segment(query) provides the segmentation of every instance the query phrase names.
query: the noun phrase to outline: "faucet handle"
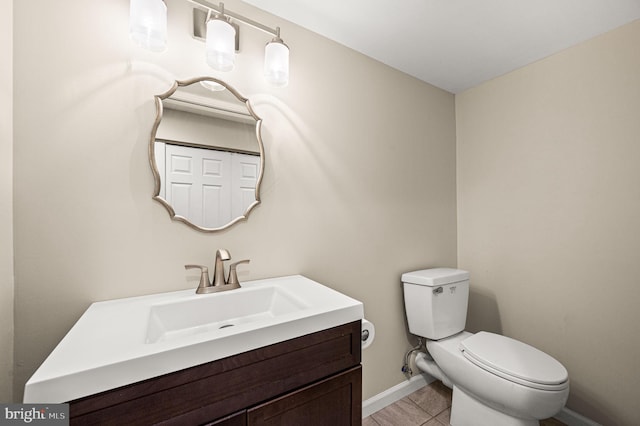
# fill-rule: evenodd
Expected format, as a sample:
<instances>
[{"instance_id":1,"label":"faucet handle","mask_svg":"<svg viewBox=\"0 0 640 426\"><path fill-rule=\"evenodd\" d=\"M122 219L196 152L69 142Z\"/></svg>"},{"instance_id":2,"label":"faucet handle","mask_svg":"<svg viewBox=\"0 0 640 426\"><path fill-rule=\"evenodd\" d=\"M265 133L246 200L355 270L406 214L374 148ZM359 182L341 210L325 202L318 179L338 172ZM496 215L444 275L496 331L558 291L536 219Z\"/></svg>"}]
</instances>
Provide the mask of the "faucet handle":
<instances>
[{"instance_id":1,"label":"faucet handle","mask_svg":"<svg viewBox=\"0 0 640 426\"><path fill-rule=\"evenodd\" d=\"M244 260L238 261L230 265L228 281L227 282L228 285L232 285L237 286L234 288L239 288L240 284L237 275L237 270L236 272L237 265L250 262L250 259L246 259Z\"/></svg>"},{"instance_id":2,"label":"faucet handle","mask_svg":"<svg viewBox=\"0 0 640 426\"><path fill-rule=\"evenodd\" d=\"M211 285L208 272L208 267L200 265L194 265L190 264L185 266L185 270L194 269L201 269L201 275L199 285L196 290L196 293L200 294L206 292L207 287L210 287Z\"/></svg>"}]
</instances>

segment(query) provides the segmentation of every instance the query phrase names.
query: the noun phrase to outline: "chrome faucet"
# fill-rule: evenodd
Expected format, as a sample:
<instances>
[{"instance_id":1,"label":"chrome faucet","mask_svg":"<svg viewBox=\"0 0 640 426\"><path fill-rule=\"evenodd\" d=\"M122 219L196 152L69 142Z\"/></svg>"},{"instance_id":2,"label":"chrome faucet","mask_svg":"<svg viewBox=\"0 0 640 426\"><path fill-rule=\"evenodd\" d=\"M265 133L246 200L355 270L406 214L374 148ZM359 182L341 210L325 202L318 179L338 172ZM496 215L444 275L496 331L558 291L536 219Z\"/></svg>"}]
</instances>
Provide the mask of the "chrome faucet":
<instances>
[{"instance_id":1,"label":"chrome faucet","mask_svg":"<svg viewBox=\"0 0 640 426\"><path fill-rule=\"evenodd\" d=\"M204 294L225 291L240 288L240 284L238 280L236 268L238 264L249 263L248 259L239 261L232 264L230 266L228 279L225 279L224 261L232 259L229 253L226 249L217 249L214 264L213 282L210 283L208 269L206 266L198 265L185 265L185 269L192 269L197 268L201 270L201 275L199 284L196 290L196 294Z\"/></svg>"}]
</instances>

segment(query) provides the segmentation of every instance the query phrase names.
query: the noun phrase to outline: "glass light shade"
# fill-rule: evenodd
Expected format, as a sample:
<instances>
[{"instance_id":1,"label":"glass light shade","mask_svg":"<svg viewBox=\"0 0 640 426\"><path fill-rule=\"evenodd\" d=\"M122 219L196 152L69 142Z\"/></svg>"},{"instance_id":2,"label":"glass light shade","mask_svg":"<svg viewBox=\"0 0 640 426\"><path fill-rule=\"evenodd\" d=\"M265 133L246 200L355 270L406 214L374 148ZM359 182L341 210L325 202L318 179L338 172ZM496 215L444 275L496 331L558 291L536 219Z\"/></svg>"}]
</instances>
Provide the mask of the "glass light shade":
<instances>
[{"instance_id":1,"label":"glass light shade","mask_svg":"<svg viewBox=\"0 0 640 426\"><path fill-rule=\"evenodd\" d=\"M160 52L165 50L167 41L167 7L163 0L130 0L130 35L135 44L154 52Z\"/></svg>"},{"instance_id":2,"label":"glass light shade","mask_svg":"<svg viewBox=\"0 0 640 426\"><path fill-rule=\"evenodd\" d=\"M209 66L216 70L225 72L233 69L234 65L235 43L235 36L236 32L234 27L226 20L214 18L207 22L206 43L206 60Z\"/></svg>"},{"instance_id":3,"label":"glass light shade","mask_svg":"<svg viewBox=\"0 0 640 426\"><path fill-rule=\"evenodd\" d=\"M279 87L283 87L287 85L289 80L289 48L281 41L272 41L267 44L265 48L264 74L267 81L273 85Z\"/></svg>"},{"instance_id":4,"label":"glass light shade","mask_svg":"<svg viewBox=\"0 0 640 426\"><path fill-rule=\"evenodd\" d=\"M202 80L204 81L200 81L201 86L202 86L208 90L216 92L217 91L223 91L225 90L225 86L216 82L207 80Z\"/></svg>"}]
</instances>

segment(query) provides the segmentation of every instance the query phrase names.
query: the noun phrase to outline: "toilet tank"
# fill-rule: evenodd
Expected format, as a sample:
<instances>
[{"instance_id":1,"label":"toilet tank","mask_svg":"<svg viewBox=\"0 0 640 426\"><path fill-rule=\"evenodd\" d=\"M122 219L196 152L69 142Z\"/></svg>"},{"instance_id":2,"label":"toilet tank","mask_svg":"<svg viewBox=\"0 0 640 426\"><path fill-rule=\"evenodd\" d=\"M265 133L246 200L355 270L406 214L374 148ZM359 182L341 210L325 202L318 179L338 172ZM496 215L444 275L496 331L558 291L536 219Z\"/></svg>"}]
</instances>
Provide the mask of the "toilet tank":
<instances>
[{"instance_id":1,"label":"toilet tank","mask_svg":"<svg viewBox=\"0 0 640 426\"><path fill-rule=\"evenodd\" d=\"M434 340L445 338L463 331L465 327L468 302L469 286L469 273L463 270L448 268L433 268L404 273L402 277L405 307L410 333Z\"/></svg>"}]
</instances>

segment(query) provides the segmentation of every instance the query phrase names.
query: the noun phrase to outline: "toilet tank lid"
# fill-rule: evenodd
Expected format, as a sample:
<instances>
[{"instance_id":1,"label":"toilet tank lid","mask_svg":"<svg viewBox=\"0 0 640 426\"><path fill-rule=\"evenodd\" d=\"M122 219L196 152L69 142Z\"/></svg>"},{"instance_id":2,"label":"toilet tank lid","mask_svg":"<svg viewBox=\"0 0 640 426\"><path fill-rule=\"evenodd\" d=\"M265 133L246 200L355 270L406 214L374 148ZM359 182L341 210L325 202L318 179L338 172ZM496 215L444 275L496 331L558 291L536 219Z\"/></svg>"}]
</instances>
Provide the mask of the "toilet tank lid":
<instances>
[{"instance_id":1,"label":"toilet tank lid","mask_svg":"<svg viewBox=\"0 0 640 426\"><path fill-rule=\"evenodd\" d=\"M459 282L469 280L469 272L463 270L451 268L434 268L430 269L426 269L410 272L402 273L402 282L406 283L429 286L437 286Z\"/></svg>"}]
</instances>

